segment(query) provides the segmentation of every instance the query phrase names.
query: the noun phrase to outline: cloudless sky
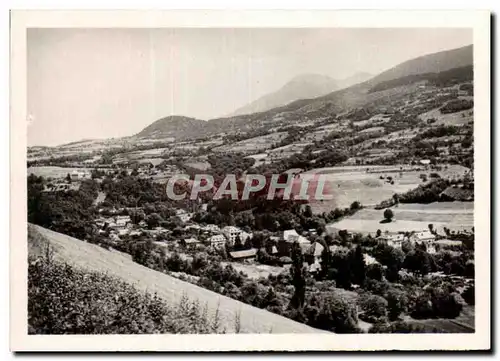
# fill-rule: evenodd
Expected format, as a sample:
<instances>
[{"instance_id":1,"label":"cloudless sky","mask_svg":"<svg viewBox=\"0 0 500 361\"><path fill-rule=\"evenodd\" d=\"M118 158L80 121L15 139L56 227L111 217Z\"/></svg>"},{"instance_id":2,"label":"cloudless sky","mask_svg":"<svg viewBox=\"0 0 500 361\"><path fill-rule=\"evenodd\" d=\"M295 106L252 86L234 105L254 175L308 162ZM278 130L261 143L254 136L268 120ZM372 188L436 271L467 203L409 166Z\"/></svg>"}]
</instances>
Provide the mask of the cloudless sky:
<instances>
[{"instance_id":1,"label":"cloudless sky","mask_svg":"<svg viewBox=\"0 0 500 361\"><path fill-rule=\"evenodd\" d=\"M327 75L337 79L345 78L359 72L367 72L375 75L404 61L422 55L472 44L472 31L468 29L350 29L187 29L28 29L28 113L31 120L28 130L28 145L55 145L88 138L106 138L133 135L157 119L170 115L184 115L206 120L225 115L265 94L275 91L298 74L311 73Z\"/></svg>"}]
</instances>

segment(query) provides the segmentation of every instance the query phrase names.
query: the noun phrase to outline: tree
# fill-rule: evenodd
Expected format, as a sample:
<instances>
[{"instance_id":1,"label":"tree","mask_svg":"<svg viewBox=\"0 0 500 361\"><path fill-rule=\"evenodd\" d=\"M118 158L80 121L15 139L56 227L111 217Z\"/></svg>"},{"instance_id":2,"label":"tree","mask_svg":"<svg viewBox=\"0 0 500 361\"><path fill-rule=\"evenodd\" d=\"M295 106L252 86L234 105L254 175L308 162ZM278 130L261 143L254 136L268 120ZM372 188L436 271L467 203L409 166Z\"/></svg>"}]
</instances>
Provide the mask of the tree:
<instances>
[{"instance_id":1,"label":"tree","mask_svg":"<svg viewBox=\"0 0 500 361\"><path fill-rule=\"evenodd\" d=\"M461 296L463 296L462 297L468 305L475 305L475 289L474 285L471 285L465 289Z\"/></svg>"},{"instance_id":2,"label":"tree","mask_svg":"<svg viewBox=\"0 0 500 361\"><path fill-rule=\"evenodd\" d=\"M333 244L333 238L330 234L326 234L328 235L325 235L324 239L326 244L329 246Z\"/></svg>"},{"instance_id":3,"label":"tree","mask_svg":"<svg viewBox=\"0 0 500 361\"><path fill-rule=\"evenodd\" d=\"M291 300L291 306L294 308L302 308L304 304L305 296L305 288L306 284L305 277L305 270L303 264L304 261L301 249L298 243L296 241L292 247L292 265L291 270L292 284L295 290Z\"/></svg>"},{"instance_id":4,"label":"tree","mask_svg":"<svg viewBox=\"0 0 500 361\"><path fill-rule=\"evenodd\" d=\"M313 215L311 207L308 205L306 205L304 212L304 216L307 218L311 218Z\"/></svg>"},{"instance_id":5,"label":"tree","mask_svg":"<svg viewBox=\"0 0 500 361\"><path fill-rule=\"evenodd\" d=\"M138 224L142 221L145 220L145 215L143 211L133 211L130 215L132 223L137 224Z\"/></svg>"},{"instance_id":6,"label":"tree","mask_svg":"<svg viewBox=\"0 0 500 361\"><path fill-rule=\"evenodd\" d=\"M388 266L386 267L395 266L398 270L402 267L405 256L403 252L399 249L390 246L384 243L376 245L373 250L373 255L375 259L383 265Z\"/></svg>"},{"instance_id":7,"label":"tree","mask_svg":"<svg viewBox=\"0 0 500 361\"><path fill-rule=\"evenodd\" d=\"M379 264L378 263L374 263L369 265L366 267L366 277L378 281L382 281L382 280L384 276L384 271L383 267Z\"/></svg>"},{"instance_id":8,"label":"tree","mask_svg":"<svg viewBox=\"0 0 500 361\"><path fill-rule=\"evenodd\" d=\"M384 333L382 334L397 333L411 334L420 333L428 333L430 332L435 333L439 333L438 328L434 328L430 331L424 326L407 323L403 321L398 321L389 324L385 324L381 323L373 325L369 330L369 333Z\"/></svg>"},{"instance_id":9,"label":"tree","mask_svg":"<svg viewBox=\"0 0 500 361\"><path fill-rule=\"evenodd\" d=\"M68 183L71 183L71 177L69 173L68 172L66 177L67 178L65 178Z\"/></svg>"},{"instance_id":10,"label":"tree","mask_svg":"<svg viewBox=\"0 0 500 361\"><path fill-rule=\"evenodd\" d=\"M414 247L413 248L413 243L410 242L412 241L406 240L401 244L401 249L402 249L404 253L408 253L412 251L413 251Z\"/></svg>"},{"instance_id":11,"label":"tree","mask_svg":"<svg viewBox=\"0 0 500 361\"><path fill-rule=\"evenodd\" d=\"M376 236L377 238L381 236L381 232L382 233L380 229L377 229L376 234Z\"/></svg>"},{"instance_id":12,"label":"tree","mask_svg":"<svg viewBox=\"0 0 500 361\"><path fill-rule=\"evenodd\" d=\"M238 234L235 238L235 240L233 248L236 251L242 250L243 248L243 244L240 235Z\"/></svg>"},{"instance_id":13,"label":"tree","mask_svg":"<svg viewBox=\"0 0 500 361\"><path fill-rule=\"evenodd\" d=\"M382 297L377 295L370 295L364 295L360 297L360 304L363 311L363 319L367 320L368 322L372 322L376 323L381 321L385 321L387 317L387 308L388 304L387 300Z\"/></svg>"},{"instance_id":14,"label":"tree","mask_svg":"<svg viewBox=\"0 0 500 361\"><path fill-rule=\"evenodd\" d=\"M338 287L346 289L351 289L353 276L351 269L351 263L349 258L349 254L335 253L332 257L331 264L336 267L335 280Z\"/></svg>"},{"instance_id":15,"label":"tree","mask_svg":"<svg viewBox=\"0 0 500 361\"><path fill-rule=\"evenodd\" d=\"M406 296L405 292L397 289L392 289L387 292L386 298L388 303L388 312L389 320L394 321L398 320L400 315L405 312L406 312L407 308L408 300Z\"/></svg>"},{"instance_id":16,"label":"tree","mask_svg":"<svg viewBox=\"0 0 500 361\"><path fill-rule=\"evenodd\" d=\"M352 211L356 211L360 209L361 207L361 205L359 201L357 201L353 202L350 206L350 210Z\"/></svg>"},{"instance_id":17,"label":"tree","mask_svg":"<svg viewBox=\"0 0 500 361\"><path fill-rule=\"evenodd\" d=\"M362 251L361 247L362 246L358 245L353 253L351 252L350 256L351 268L353 276L353 283L360 285L362 285L365 279L366 273L364 257Z\"/></svg>"},{"instance_id":18,"label":"tree","mask_svg":"<svg viewBox=\"0 0 500 361\"><path fill-rule=\"evenodd\" d=\"M281 314L281 310L282 306L279 298L274 289L272 286L268 288L268 291L262 302L262 306L272 312L276 313ZM278 311L280 312L275 312Z\"/></svg>"},{"instance_id":19,"label":"tree","mask_svg":"<svg viewBox=\"0 0 500 361\"><path fill-rule=\"evenodd\" d=\"M388 221L389 222L391 222L393 217L394 217L393 211L390 209L386 209L384 212L384 219Z\"/></svg>"},{"instance_id":20,"label":"tree","mask_svg":"<svg viewBox=\"0 0 500 361\"><path fill-rule=\"evenodd\" d=\"M467 262L465 266L464 272L464 276L467 278L474 279L475 275L475 267L473 262Z\"/></svg>"},{"instance_id":21,"label":"tree","mask_svg":"<svg viewBox=\"0 0 500 361\"><path fill-rule=\"evenodd\" d=\"M427 289L427 292L431 294L431 299L434 315L435 317L444 318L454 318L458 317L463 307L461 303L457 300L456 295L443 287L437 287L433 288Z\"/></svg>"},{"instance_id":22,"label":"tree","mask_svg":"<svg viewBox=\"0 0 500 361\"><path fill-rule=\"evenodd\" d=\"M360 331L357 326L358 320L356 309L354 305L341 298L339 298L327 293L319 293L314 295L309 299L305 308L308 324L313 327L338 333L356 333Z\"/></svg>"},{"instance_id":23,"label":"tree","mask_svg":"<svg viewBox=\"0 0 500 361\"><path fill-rule=\"evenodd\" d=\"M428 224L428 226L430 233L434 233L433 230L434 232L434 227L432 223L430 224Z\"/></svg>"},{"instance_id":24,"label":"tree","mask_svg":"<svg viewBox=\"0 0 500 361\"><path fill-rule=\"evenodd\" d=\"M159 226L160 222L163 220L159 214L157 213L151 213L151 214L147 216L146 221L147 224L149 229Z\"/></svg>"},{"instance_id":25,"label":"tree","mask_svg":"<svg viewBox=\"0 0 500 361\"><path fill-rule=\"evenodd\" d=\"M435 266L434 260L432 258L428 253L420 249L415 249L417 250L412 251L406 255L403 266L408 270L422 275L425 275L432 271Z\"/></svg>"},{"instance_id":26,"label":"tree","mask_svg":"<svg viewBox=\"0 0 500 361\"><path fill-rule=\"evenodd\" d=\"M321 272L320 276L324 279L327 276L330 265L331 260L330 253L328 246L324 246L324 247L321 254Z\"/></svg>"}]
</instances>

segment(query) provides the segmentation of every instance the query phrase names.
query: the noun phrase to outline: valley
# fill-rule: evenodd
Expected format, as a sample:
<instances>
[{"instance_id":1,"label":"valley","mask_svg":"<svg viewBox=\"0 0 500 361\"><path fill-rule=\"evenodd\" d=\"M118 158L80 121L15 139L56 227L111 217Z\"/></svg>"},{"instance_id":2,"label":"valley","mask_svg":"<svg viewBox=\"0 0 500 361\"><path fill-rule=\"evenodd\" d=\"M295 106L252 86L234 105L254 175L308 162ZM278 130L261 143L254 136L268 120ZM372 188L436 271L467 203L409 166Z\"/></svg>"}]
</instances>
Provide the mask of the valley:
<instances>
[{"instance_id":1,"label":"valley","mask_svg":"<svg viewBox=\"0 0 500 361\"><path fill-rule=\"evenodd\" d=\"M223 319L229 330L236 309L242 309L241 328L234 332L305 332L364 333L471 332L474 326L474 123L472 45L412 59L374 76L366 74L344 85L323 77L301 78L265 99L236 110L232 116L206 120L177 115L160 118L136 134L123 138L81 141L55 147L31 147L27 154L29 232L41 233L58 245L63 260L113 274L155 292L169 302L178 302L180 291L206 302L213 311L219 301ZM216 199L212 197L226 175L234 175L239 192L250 174L278 175L285 181L306 173L325 176L331 200L266 199L269 184L246 200ZM167 196L165 183L183 173L190 181L175 183L177 194L191 191L196 174L212 175L216 183L193 199L172 199Z\"/></svg>"}]
</instances>

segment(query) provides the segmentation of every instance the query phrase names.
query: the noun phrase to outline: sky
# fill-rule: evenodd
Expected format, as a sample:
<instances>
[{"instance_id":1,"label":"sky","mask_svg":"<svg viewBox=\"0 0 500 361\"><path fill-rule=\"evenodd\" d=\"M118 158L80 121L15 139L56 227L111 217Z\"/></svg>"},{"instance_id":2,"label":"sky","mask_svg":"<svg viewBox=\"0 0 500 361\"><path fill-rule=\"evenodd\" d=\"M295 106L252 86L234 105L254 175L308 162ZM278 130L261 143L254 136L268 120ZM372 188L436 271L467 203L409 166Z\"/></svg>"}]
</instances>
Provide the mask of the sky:
<instances>
[{"instance_id":1,"label":"sky","mask_svg":"<svg viewBox=\"0 0 500 361\"><path fill-rule=\"evenodd\" d=\"M357 29L353 28L293 29L217 29L177 28L173 29L29 29L27 40L28 116L28 145L56 145L84 139L98 139L133 135L156 120L169 115L183 115L206 120L226 115L266 94L277 90L297 75L309 73L326 75L336 79L346 78L358 72L367 72L375 75L404 61L423 55L472 44L472 31L468 29Z\"/></svg>"}]
</instances>

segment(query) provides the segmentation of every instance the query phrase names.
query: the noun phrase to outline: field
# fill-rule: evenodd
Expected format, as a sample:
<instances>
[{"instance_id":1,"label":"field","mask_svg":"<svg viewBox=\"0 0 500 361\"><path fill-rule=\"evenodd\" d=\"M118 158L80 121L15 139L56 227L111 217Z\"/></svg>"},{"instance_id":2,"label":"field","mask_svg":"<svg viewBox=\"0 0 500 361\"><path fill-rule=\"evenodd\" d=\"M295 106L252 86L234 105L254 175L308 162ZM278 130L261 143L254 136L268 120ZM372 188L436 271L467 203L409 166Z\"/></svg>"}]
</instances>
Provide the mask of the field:
<instances>
[{"instance_id":1,"label":"field","mask_svg":"<svg viewBox=\"0 0 500 361\"><path fill-rule=\"evenodd\" d=\"M145 158L149 157L160 156L168 151L171 148L153 148L155 149L151 149L140 151L127 153L128 156L132 159Z\"/></svg>"},{"instance_id":2,"label":"field","mask_svg":"<svg viewBox=\"0 0 500 361\"><path fill-rule=\"evenodd\" d=\"M240 314L241 333L324 333L324 331L318 330L261 309L250 306L243 303L218 294L140 265L130 260L130 258L116 251L111 251L41 227L29 224L28 229L30 241L29 248L30 252L40 252L39 245L33 244L33 239L42 237L49 240L54 247L55 259L79 267L91 270L103 272L111 276L117 277L133 285L140 290L156 294L170 304L178 304L184 294L192 301L198 300L202 306L207 305L208 310L211 315L219 308L221 324L229 333L233 332L235 325L234 321L237 314Z\"/></svg>"},{"instance_id":3,"label":"field","mask_svg":"<svg viewBox=\"0 0 500 361\"><path fill-rule=\"evenodd\" d=\"M441 114L440 109L434 109L419 116L423 121L427 121L428 119L435 118L437 121L432 125L463 125L469 123L469 121L473 121L473 112L471 109L458 112L454 113L445 114Z\"/></svg>"},{"instance_id":4,"label":"field","mask_svg":"<svg viewBox=\"0 0 500 361\"><path fill-rule=\"evenodd\" d=\"M375 166L371 166L369 170L375 170L381 173L366 173L367 166L348 166L344 167L323 168L310 171L307 173L315 173L326 174L329 187L333 196L333 200L312 202L311 206L314 213L328 212L336 208L343 208L348 207L355 201L359 201L365 206L372 206L386 199L391 198L393 194L404 192L417 187L422 182L419 177L420 172L403 172L401 178L399 172L395 171L396 167ZM395 184L392 185L384 180L388 176L392 176ZM380 179L381 175L384 179Z\"/></svg>"},{"instance_id":5,"label":"field","mask_svg":"<svg viewBox=\"0 0 500 361\"><path fill-rule=\"evenodd\" d=\"M93 170L90 168L68 168L53 166L37 166L33 167L29 167L27 170L27 175L33 174L37 176L42 176L45 178L51 177L52 178L62 178L66 177L68 173L72 173L74 171L83 172L87 172L89 173Z\"/></svg>"},{"instance_id":6,"label":"field","mask_svg":"<svg viewBox=\"0 0 500 361\"><path fill-rule=\"evenodd\" d=\"M242 141L226 145L214 148L213 147L213 151L218 152L243 152L262 151L270 148L276 143L282 140L287 136L288 132L277 132L266 135L243 140Z\"/></svg>"},{"instance_id":7,"label":"field","mask_svg":"<svg viewBox=\"0 0 500 361\"><path fill-rule=\"evenodd\" d=\"M345 229L352 232L369 233L374 233L379 229L383 232L400 232L425 230L428 229L428 224L432 223L434 227L439 233L444 234L443 226L455 231L464 230L470 230L474 225L474 204L471 202L438 202L429 204L400 204L392 208L394 215L393 221L389 223L380 223L383 219L383 210L366 209L362 209L352 216L327 226L330 229Z\"/></svg>"},{"instance_id":8,"label":"field","mask_svg":"<svg viewBox=\"0 0 500 361\"><path fill-rule=\"evenodd\" d=\"M416 320L408 317L404 320L415 325L423 326L429 329L429 331L436 327L440 332L447 333L473 333L475 328L475 310L474 306L470 306L466 305L463 309L461 313L457 318L453 319L438 319Z\"/></svg>"},{"instance_id":9,"label":"field","mask_svg":"<svg viewBox=\"0 0 500 361\"><path fill-rule=\"evenodd\" d=\"M350 206L355 201L360 201L362 205L368 207L376 205L382 201L390 198L396 193L402 193L415 188L424 183L420 178L420 174L428 174L435 171L430 170L426 170L422 167L418 167L414 168L404 167L402 173L399 166L352 166L336 167L315 169L306 173L327 174L328 187L333 195L333 199L326 201L316 201L311 203L311 207L314 213L319 213L328 212L338 207L343 208ZM443 177L458 177L463 175L467 168L457 165L449 165L447 169L436 172ZM395 184L390 184L387 180L388 175L393 178Z\"/></svg>"},{"instance_id":10,"label":"field","mask_svg":"<svg viewBox=\"0 0 500 361\"><path fill-rule=\"evenodd\" d=\"M189 162L185 163L186 166L204 171L210 168L212 166L206 161L191 161L193 162Z\"/></svg>"},{"instance_id":11,"label":"field","mask_svg":"<svg viewBox=\"0 0 500 361\"><path fill-rule=\"evenodd\" d=\"M262 278L260 277L266 278L270 275L277 275L284 272L285 268L281 267L272 266L255 263L256 264L247 264L235 262L220 262L224 267L227 265L231 265L236 271L240 272L240 271L247 275L250 278L255 279Z\"/></svg>"}]
</instances>

